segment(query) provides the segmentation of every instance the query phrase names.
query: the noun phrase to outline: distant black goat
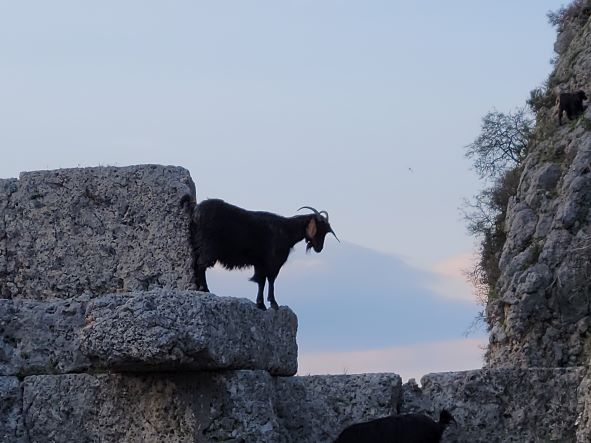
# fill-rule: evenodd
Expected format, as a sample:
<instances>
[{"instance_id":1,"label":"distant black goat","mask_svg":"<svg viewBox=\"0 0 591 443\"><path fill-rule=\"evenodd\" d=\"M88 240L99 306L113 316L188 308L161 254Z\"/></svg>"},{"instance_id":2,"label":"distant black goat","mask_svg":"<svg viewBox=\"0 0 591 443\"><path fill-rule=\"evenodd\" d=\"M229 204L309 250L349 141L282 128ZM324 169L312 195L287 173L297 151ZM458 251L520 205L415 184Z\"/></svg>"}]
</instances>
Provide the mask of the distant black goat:
<instances>
[{"instance_id":1,"label":"distant black goat","mask_svg":"<svg viewBox=\"0 0 591 443\"><path fill-rule=\"evenodd\" d=\"M439 443L444 430L451 421L455 421L451 414L445 409L440 412L439 422L435 422L427 416L422 414L406 414L381 418L366 422L351 425L340 434L335 443Z\"/></svg>"},{"instance_id":2,"label":"distant black goat","mask_svg":"<svg viewBox=\"0 0 591 443\"><path fill-rule=\"evenodd\" d=\"M287 218L272 213L246 210L217 199L208 199L197 205L193 219L193 244L195 251L195 269L197 290L209 292L205 274L206 269L213 266L218 262L228 269L242 268L254 266L254 276L250 279L258 284L257 308L266 309L263 298L265 280L269 281L268 300L274 309L278 308L274 295L274 282L281 268L295 244L304 239L307 243L307 250L313 249L318 253L322 251L326 234L331 233L336 236L329 223L327 212L305 206L299 209L310 209L314 213Z\"/></svg>"},{"instance_id":3,"label":"distant black goat","mask_svg":"<svg viewBox=\"0 0 591 443\"><path fill-rule=\"evenodd\" d=\"M562 115L565 111L569 120L570 120L582 114L588 106L583 105L583 101L588 99L585 92L580 90L572 93L560 93L556 101L558 115L559 125L562 125Z\"/></svg>"}]
</instances>

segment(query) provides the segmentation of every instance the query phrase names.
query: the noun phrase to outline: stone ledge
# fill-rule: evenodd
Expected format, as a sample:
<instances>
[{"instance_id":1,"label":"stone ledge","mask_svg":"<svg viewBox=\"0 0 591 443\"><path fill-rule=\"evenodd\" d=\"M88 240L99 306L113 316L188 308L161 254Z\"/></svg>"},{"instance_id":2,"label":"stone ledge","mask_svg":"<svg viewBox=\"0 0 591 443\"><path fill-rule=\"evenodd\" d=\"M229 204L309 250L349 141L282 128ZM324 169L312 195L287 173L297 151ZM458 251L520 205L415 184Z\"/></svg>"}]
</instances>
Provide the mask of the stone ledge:
<instances>
[{"instance_id":1,"label":"stone ledge","mask_svg":"<svg viewBox=\"0 0 591 443\"><path fill-rule=\"evenodd\" d=\"M200 370L257 369L266 370L275 375L294 375L297 370L296 316L289 308L283 307L278 310L260 311L250 300L227 297L219 297L194 291L179 291L158 289L148 292L135 292L128 294L111 294L91 299L88 295L66 300L41 301L20 299L0 300L0 375L56 374L91 371L177 371Z\"/></svg>"},{"instance_id":2,"label":"stone ledge","mask_svg":"<svg viewBox=\"0 0 591 443\"><path fill-rule=\"evenodd\" d=\"M86 310L87 325L81 330L81 352L92 361L95 367L112 370L141 371L245 369L264 369L275 375L294 375L297 371L297 345L296 341L297 317L288 307L282 307L278 310L260 311L251 300L228 297L219 297L209 294L191 291L181 292L166 290L156 290L148 293L118 294L105 296L91 301Z\"/></svg>"}]
</instances>

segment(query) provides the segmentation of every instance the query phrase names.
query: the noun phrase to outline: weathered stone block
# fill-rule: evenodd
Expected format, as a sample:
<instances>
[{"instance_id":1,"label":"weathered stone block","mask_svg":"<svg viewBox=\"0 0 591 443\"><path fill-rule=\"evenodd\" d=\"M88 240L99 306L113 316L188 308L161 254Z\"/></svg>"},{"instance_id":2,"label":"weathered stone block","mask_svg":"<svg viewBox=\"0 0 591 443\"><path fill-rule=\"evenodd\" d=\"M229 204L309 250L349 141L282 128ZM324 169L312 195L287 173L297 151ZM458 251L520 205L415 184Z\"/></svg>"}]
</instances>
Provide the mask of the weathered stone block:
<instances>
[{"instance_id":1,"label":"weathered stone block","mask_svg":"<svg viewBox=\"0 0 591 443\"><path fill-rule=\"evenodd\" d=\"M332 443L344 428L352 424L394 414L401 399L401 378L395 374L361 374L355 375L308 376L276 379L276 408L279 419L291 441L301 443Z\"/></svg>"},{"instance_id":2,"label":"weathered stone block","mask_svg":"<svg viewBox=\"0 0 591 443\"><path fill-rule=\"evenodd\" d=\"M193 276L190 240L190 221L195 189L188 171L179 167L151 165L122 167L106 167L66 169L22 173L17 183L6 181L10 192L0 191L0 209L3 213L4 246L5 274L1 288L3 297L20 297L42 299L54 297L67 298L78 295L86 291L96 295L112 292L123 292L161 287L191 289Z\"/></svg>"},{"instance_id":3,"label":"weathered stone block","mask_svg":"<svg viewBox=\"0 0 591 443\"><path fill-rule=\"evenodd\" d=\"M443 442L538 442L571 442L575 441L578 406L577 390L585 372L584 368L566 368L562 369L509 369L479 370L449 373L430 374L422 377L422 388L410 385L404 385L404 401L401 412L425 412L436 418L442 408L447 408L457 421L457 426L451 425L444 435Z\"/></svg>"},{"instance_id":4,"label":"weathered stone block","mask_svg":"<svg viewBox=\"0 0 591 443\"><path fill-rule=\"evenodd\" d=\"M275 375L294 375L297 371L297 318L289 308L283 307L278 310L260 311L250 300L230 297L221 297L194 291L181 292L168 290L155 290L147 293L118 294L105 296L92 300L88 305L86 313L87 326L81 330L81 351L93 361L93 366L113 370L142 371L234 369L264 369Z\"/></svg>"},{"instance_id":5,"label":"weathered stone block","mask_svg":"<svg viewBox=\"0 0 591 443\"><path fill-rule=\"evenodd\" d=\"M21 443L29 443L25 436L25 432L23 427L22 402L22 393L21 384L16 377L6 377L0 376L0 442Z\"/></svg>"},{"instance_id":6,"label":"weathered stone block","mask_svg":"<svg viewBox=\"0 0 591 443\"><path fill-rule=\"evenodd\" d=\"M218 296L192 291L157 290L124 294L110 294L94 298L84 295L73 299L45 301L18 299L0 299L0 375L58 374L88 371L156 371L257 369L266 370L273 374L292 375L297 372L297 317L289 308L283 307L278 310L260 311L250 300Z\"/></svg>"},{"instance_id":7,"label":"weathered stone block","mask_svg":"<svg viewBox=\"0 0 591 443\"><path fill-rule=\"evenodd\" d=\"M283 436L273 410L271 376L265 371L232 371L221 373L195 373L144 375L102 374L98 375L78 374L26 377L24 384L24 407L29 443L114 442L138 443L183 442L254 442L283 443L288 441Z\"/></svg>"}]
</instances>

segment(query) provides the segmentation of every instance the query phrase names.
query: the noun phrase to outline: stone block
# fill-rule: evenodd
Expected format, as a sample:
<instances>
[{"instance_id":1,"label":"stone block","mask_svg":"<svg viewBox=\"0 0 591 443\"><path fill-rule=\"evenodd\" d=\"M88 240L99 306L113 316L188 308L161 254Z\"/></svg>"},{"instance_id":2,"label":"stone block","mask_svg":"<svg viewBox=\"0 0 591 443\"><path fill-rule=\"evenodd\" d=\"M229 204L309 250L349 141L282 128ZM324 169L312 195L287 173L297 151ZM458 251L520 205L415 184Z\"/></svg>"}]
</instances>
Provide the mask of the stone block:
<instances>
[{"instance_id":1,"label":"stone block","mask_svg":"<svg viewBox=\"0 0 591 443\"><path fill-rule=\"evenodd\" d=\"M29 443L58 443L85 442L170 443L251 442L282 443L289 441L283 436L272 407L272 386L270 374L263 371L229 371L222 373L186 373L149 375L125 374L76 374L27 377L24 382L24 409Z\"/></svg>"},{"instance_id":2,"label":"stone block","mask_svg":"<svg viewBox=\"0 0 591 443\"><path fill-rule=\"evenodd\" d=\"M191 289L193 279L190 222L195 189L188 171L179 167L150 165L123 167L101 167L66 169L22 173L17 183L4 181L10 192L0 190L4 237L3 244L6 273L1 289L3 298L18 297L40 299L74 297L86 291L96 295L113 292L124 292L162 287Z\"/></svg>"},{"instance_id":3,"label":"stone block","mask_svg":"<svg viewBox=\"0 0 591 443\"><path fill-rule=\"evenodd\" d=\"M294 375L297 371L297 317L288 307L282 307L278 310L260 311L251 300L219 296L193 291L177 291L165 289L156 289L151 291L122 294L109 294L94 298L87 295L65 300L57 299L44 301L21 299L0 299L0 375L58 374L89 371L167 371L253 369L266 370L275 375Z\"/></svg>"}]
</instances>

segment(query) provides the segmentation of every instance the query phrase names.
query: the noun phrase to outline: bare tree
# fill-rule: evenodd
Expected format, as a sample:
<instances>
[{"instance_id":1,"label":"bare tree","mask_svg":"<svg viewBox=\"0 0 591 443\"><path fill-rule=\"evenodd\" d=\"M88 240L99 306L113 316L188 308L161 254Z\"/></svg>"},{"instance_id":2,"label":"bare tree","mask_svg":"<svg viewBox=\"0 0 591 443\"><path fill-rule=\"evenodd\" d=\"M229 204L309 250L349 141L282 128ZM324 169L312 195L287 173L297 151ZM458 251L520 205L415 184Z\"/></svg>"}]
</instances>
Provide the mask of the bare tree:
<instances>
[{"instance_id":1,"label":"bare tree","mask_svg":"<svg viewBox=\"0 0 591 443\"><path fill-rule=\"evenodd\" d=\"M474 168L479 175L481 179L497 179L508 169L520 164L525 157L533 129L534 121L526 108L520 108L515 111L506 114L494 110L486 114L482 120L481 132L474 142L466 146L467 150L465 155L473 161Z\"/></svg>"}]
</instances>

